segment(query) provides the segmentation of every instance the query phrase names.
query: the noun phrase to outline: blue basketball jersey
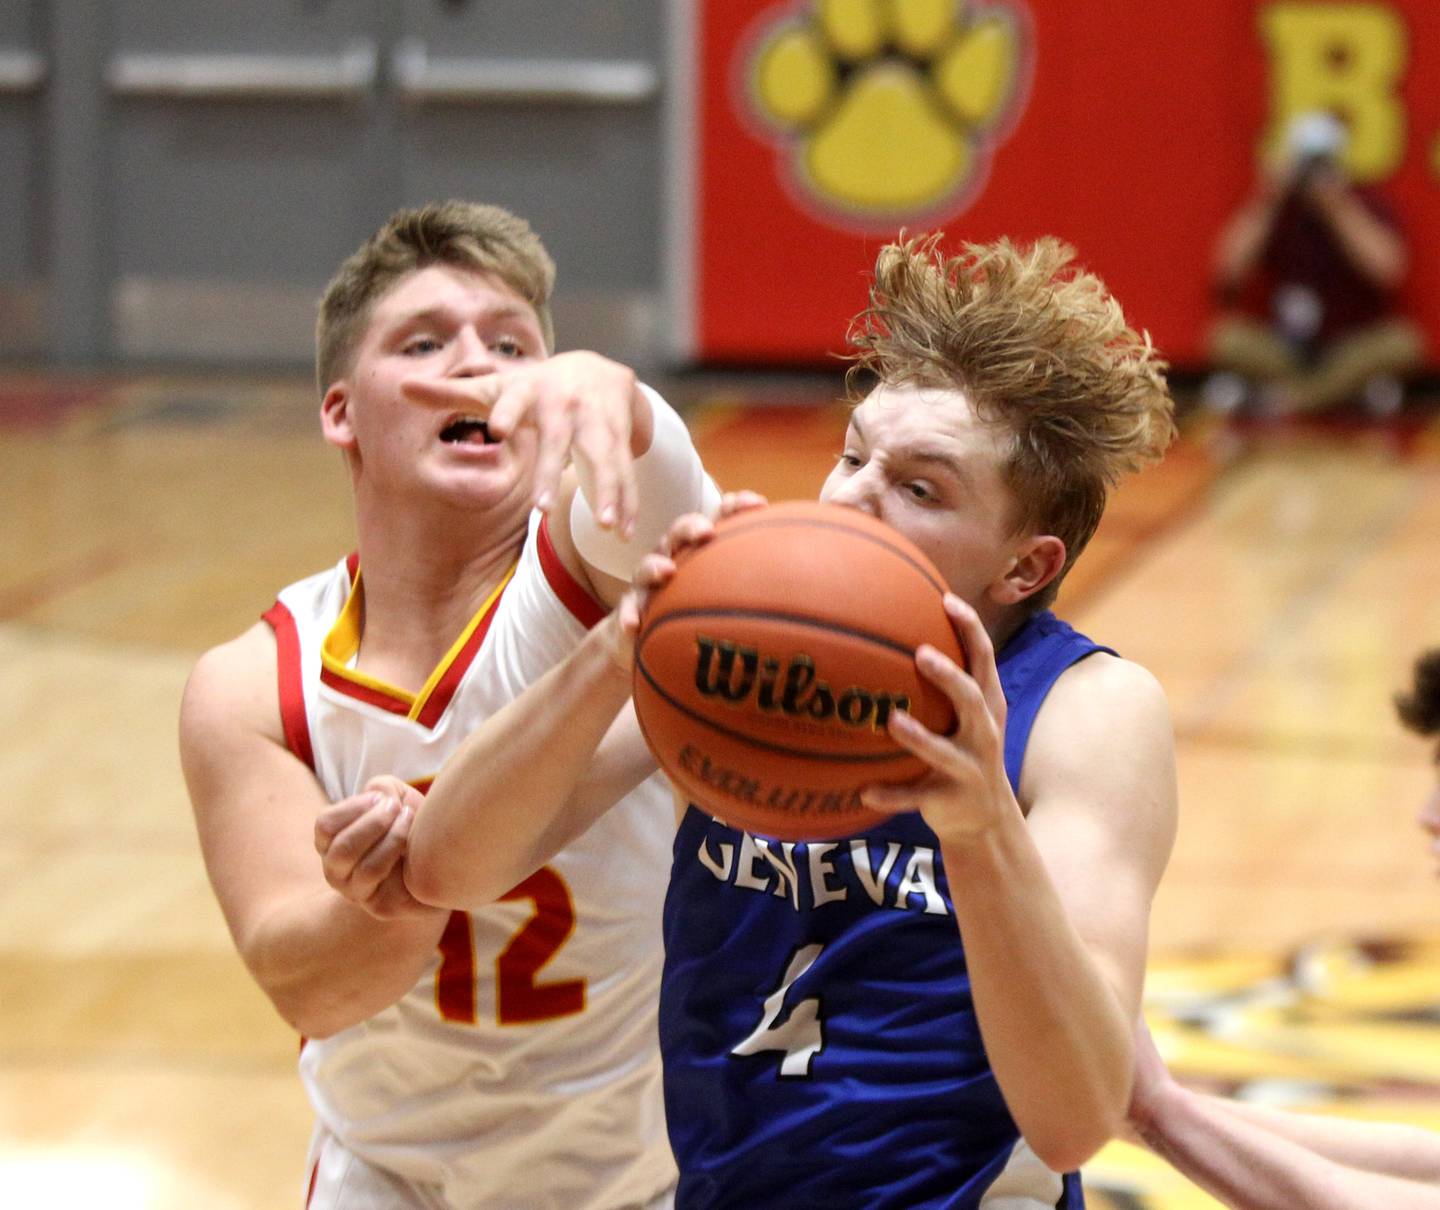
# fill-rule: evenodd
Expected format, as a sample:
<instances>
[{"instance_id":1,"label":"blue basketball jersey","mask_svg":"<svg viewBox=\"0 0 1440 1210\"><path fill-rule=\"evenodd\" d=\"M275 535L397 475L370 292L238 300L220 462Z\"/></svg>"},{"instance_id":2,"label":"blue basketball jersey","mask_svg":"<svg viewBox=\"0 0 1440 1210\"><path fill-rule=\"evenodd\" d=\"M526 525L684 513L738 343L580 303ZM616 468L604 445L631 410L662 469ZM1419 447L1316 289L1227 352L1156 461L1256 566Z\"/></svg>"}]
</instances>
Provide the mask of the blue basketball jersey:
<instances>
[{"instance_id":1,"label":"blue basketball jersey","mask_svg":"<svg viewBox=\"0 0 1440 1210\"><path fill-rule=\"evenodd\" d=\"M790 843L754 837L728 827L691 806L677 833L664 923L666 956L659 1014L669 1132L681 1173L676 1205L681 1210L723 1207L847 1210L969 1210L1003 1198L1005 1207L1083 1207L1079 1176L1053 1174L1020 1139L984 1052L937 838L916 813L894 818L859 837L833 842ZM997 662L1008 705L1005 764L1012 787L1017 786L1026 743L1044 696L1068 666L1101 648L1046 611L1031 618L1003 647Z\"/></svg>"}]
</instances>

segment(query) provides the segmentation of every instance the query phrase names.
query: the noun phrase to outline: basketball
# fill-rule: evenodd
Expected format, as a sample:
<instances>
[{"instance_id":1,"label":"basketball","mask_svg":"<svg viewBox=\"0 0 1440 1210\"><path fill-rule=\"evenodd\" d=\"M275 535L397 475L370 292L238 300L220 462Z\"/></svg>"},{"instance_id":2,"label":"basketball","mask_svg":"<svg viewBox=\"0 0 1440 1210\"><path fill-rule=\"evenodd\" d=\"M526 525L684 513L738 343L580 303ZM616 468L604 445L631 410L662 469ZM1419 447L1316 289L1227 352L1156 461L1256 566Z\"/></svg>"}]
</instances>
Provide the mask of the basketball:
<instances>
[{"instance_id":1,"label":"basketball","mask_svg":"<svg viewBox=\"0 0 1440 1210\"><path fill-rule=\"evenodd\" d=\"M710 542L680 553L675 576L647 603L636 645L634 700L642 731L662 768L687 799L732 827L781 840L820 840L856 834L886 818L861 803L859 789L872 783L916 781L928 768L891 739L885 726L893 711L906 710L931 730L948 734L956 723L949 699L920 675L913 660L917 646L928 642L964 666L962 651L943 607L944 582L932 562L896 530L854 509L812 502L789 502L721 519Z\"/></svg>"}]
</instances>

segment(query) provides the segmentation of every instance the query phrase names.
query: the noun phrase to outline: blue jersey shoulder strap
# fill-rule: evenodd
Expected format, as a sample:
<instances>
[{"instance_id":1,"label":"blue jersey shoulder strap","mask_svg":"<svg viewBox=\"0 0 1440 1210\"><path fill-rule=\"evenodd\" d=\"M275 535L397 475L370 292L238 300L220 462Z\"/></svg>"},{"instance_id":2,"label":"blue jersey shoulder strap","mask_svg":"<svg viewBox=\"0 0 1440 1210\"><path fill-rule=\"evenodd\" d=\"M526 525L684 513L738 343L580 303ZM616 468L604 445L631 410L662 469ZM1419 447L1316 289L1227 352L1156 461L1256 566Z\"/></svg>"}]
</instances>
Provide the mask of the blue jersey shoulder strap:
<instances>
[{"instance_id":1,"label":"blue jersey shoulder strap","mask_svg":"<svg viewBox=\"0 0 1440 1210\"><path fill-rule=\"evenodd\" d=\"M1004 751L1006 772L1012 787L1018 795L1020 772L1033 723L1048 693L1063 672L1081 659L1098 651L1115 654L1111 648L1104 647L1078 632L1048 610L1035 613L1014 633L997 654L997 665L1008 713Z\"/></svg>"}]
</instances>

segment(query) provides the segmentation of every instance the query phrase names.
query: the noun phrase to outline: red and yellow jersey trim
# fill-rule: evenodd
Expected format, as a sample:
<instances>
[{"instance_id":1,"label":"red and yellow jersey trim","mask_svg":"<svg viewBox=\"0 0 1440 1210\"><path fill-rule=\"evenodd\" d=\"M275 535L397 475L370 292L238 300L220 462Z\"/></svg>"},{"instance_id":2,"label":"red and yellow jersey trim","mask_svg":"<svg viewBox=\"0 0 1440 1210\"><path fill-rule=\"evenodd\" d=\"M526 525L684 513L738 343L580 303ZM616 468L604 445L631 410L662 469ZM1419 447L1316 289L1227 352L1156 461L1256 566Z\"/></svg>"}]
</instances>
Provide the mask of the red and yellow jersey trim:
<instances>
[{"instance_id":1,"label":"red and yellow jersey trim","mask_svg":"<svg viewBox=\"0 0 1440 1210\"><path fill-rule=\"evenodd\" d=\"M433 671L417 695L349 667L360 647L362 606L362 576L358 563L351 562L352 586L343 609L321 645L321 682L344 695L433 728L439 722L484 641L504 592L519 563L513 564Z\"/></svg>"},{"instance_id":2,"label":"red and yellow jersey trim","mask_svg":"<svg viewBox=\"0 0 1440 1210\"><path fill-rule=\"evenodd\" d=\"M538 525L537 552L542 570L552 590L573 616L589 630L607 615L608 609L594 598L563 564L550 536L547 516Z\"/></svg>"},{"instance_id":3,"label":"red and yellow jersey trim","mask_svg":"<svg viewBox=\"0 0 1440 1210\"><path fill-rule=\"evenodd\" d=\"M278 600L261 616L274 630L277 647L277 674L281 722L287 748L313 772L315 765L304 698L300 639L295 618L287 607Z\"/></svg>"}]
</instances>

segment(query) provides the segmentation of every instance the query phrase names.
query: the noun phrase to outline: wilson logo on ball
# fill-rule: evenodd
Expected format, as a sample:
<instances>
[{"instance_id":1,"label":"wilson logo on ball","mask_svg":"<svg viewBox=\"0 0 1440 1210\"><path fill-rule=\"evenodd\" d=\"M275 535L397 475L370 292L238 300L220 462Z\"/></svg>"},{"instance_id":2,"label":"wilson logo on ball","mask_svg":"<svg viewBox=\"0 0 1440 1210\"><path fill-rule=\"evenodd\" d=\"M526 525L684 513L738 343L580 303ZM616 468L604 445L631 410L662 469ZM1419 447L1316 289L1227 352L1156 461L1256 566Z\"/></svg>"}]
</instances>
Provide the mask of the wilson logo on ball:
<instances>
[{"instance_id":1,"label":"wilson logo on ball","mask_svg":"<svg viewBox=\"0 0 1440 1210\"><path fill-rule=\"evenodd\" d=\"M928 643L964 667L964 654L944 606L945 581L924 552L889 526L855 509L814 502L788 502L722 517L707 541L677 551L673 576L647 598L635 642L633 687L636 718L662 770L685 801L742 830L782 840L819 840L857 834L884 823L888 816L866 805L861 792L869 785L914 783L928 775L929 766L888 734L897 710L933 732L948 735L957 723L949 696L918 670L915 650Z\"/></svg>"},{"instance_id":2,"label":"wilson logo on ball","mask_svg":"<svg viewBox=\"0 0 1440 1210\"><path fill-rule=\"evenodd\" d=\"M763 712L822 722L836 721L850 727L884 730L893 711L909 709L909 695L850 687L837 694L827 682L819 678L814 659L803 653L790 656L782 671L781 660L761 653L759 648L696 634L695 687L700 694L739 707L752 703Z\"/></svg>"}]
</instances>

